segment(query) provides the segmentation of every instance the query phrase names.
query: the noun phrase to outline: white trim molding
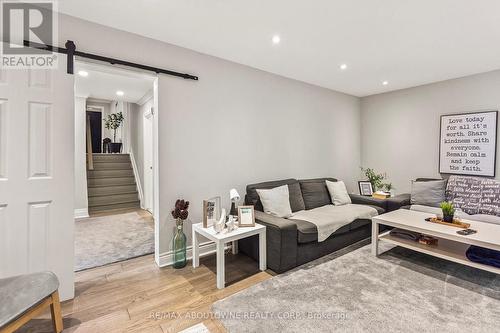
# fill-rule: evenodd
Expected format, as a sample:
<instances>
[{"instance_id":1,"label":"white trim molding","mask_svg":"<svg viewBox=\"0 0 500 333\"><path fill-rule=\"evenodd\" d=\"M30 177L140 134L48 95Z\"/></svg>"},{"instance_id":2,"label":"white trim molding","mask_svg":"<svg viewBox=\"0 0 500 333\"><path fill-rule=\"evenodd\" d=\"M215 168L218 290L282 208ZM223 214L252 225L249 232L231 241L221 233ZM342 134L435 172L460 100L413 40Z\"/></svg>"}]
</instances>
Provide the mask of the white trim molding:
<instances>
[{"instance_id":1,"label":"white trim molding","mask_svg":"<svg viewBox=\"0 0 500 333\"><path fill-rule=\"evenodd\" d=\"M144 96L139 99L136 103L137 104L141 106L145 104L147 102L154 97L154 93L152 89L148 91L147 91Z\"/></svg>"},{"instance_id":2,"label":"white trim molding","mask_svg":"<svg viewBox=\"0 0 500 333\"><path fill-rule=\"evenodd\" d=\"M88 208L81 208L79 209L75 209L74 212L74 218L77 219L85 218L89 218L89 215Z\"/></svg>"},{"instance_id":3,"label":"white trim molding","mask_svg":"<svg viewBox=\"0 0 500 333\"><path fill-rule=\"evenodd\" d=\"M199 252L199 256L202 257L212 254L216 253L216 244L211 241L207 241L209 242L200 243L199 247L200 251ZM173 251L169 251L161 254L159 256L158 266L161 267L172 265L174 261L173 258ZM188 246L186 255L188 260L192 258L192 246ZM228 243L225 248L226 249L231 248L231 243Z\"/></svg>"},{"instance_id":4,"label":"white trim molding","mask_svg":"<svg viewBox=\"0 0 500 333\"><path fill-rule=\"evenodd\" d=\"M101 99L89 97L87 99L87 103L91 104L94 103L98 103L107 104L111 105L114 101L103 99Z\"/></svg>"},{"instance_id":5,"label":"white trim molding","mask_svg":"<svg viewBox=\"0 0 500 333\"><path fill-rule=\"evenodd\" d=\"M133 151L131 148L129 154L135 179L137 187L140 203L141 208L144 209L144 202L143 191L141 182L138 171L136 162Z\"/></svg>"}]
</instances>

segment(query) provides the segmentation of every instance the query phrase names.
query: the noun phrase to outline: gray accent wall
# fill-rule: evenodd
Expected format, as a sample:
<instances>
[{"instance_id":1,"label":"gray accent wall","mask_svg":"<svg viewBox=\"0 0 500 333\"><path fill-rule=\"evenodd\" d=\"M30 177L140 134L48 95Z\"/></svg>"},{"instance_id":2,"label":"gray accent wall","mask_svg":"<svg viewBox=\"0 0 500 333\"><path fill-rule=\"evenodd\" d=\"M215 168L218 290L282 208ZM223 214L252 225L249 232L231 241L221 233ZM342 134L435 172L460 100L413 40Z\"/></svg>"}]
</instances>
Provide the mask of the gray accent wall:
<instances>
[{"instance_id":1,"label":"gray accent wall","mask_svg":"<svg viewBox=\"0 0 500 333\"><path fill-rule=\"evenodd\" d=\"M360 99L352 96L285 78L214 57L64 15L59 15L59 45L63 45L67 39L75 41L78 50L145 64L191 73L200 77L198 82L166 76L160 81L163 85L159 98L166 107L158 110L160 163L159 175L160 179L160 254L170 250L174 224L169 214L176 198L182 197L191 201L190 222L199 223L202 217L202 200L220 194L225 208L229 208L229 189L236 188L243 197L246 184L278 179L297 178L334 177L345 181L349 191L356 191L360 160ZM191 230L189 222L184 230L190 239Z\"/></svg>"},{"instance_id":2,"label":"gray accent wall","mask_svg":"<svg viewBox=\"0 0 500 333\"><path fill-rule=\"evenodd\" d=\"M500 70L426 85L362 98L361 103L361 147L362 165L386 172L394 185L396 193L408 192L410 188L410 180L419 177L435 178L440 176L438 171L439 155L439 129L440 115L446 114L470 112L482 110L498 110L500 106ZM497 163L496 172L499 177L500 164Z\"/></svg>"}]
</instances>

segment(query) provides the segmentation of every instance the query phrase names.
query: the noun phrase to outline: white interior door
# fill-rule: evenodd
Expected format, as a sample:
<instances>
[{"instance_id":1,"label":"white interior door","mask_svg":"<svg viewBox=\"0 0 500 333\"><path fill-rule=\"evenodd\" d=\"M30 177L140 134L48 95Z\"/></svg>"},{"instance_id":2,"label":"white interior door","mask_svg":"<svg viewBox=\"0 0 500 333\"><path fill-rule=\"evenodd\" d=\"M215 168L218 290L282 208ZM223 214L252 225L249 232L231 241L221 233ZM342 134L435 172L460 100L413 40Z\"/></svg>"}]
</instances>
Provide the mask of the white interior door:
<instances>
[{"instance_id":1,"label":"white interior door","mask_svg":"<svg viewBox=\"0 0 500 333\"><path fill-rule=\"evenodd\" d=\"M153 213L153 116L152 107L144 114L143 129L143 133L144 137L143 140L144 148L143 146L144 158L144 208L149 211Z\"/></svg>"},{"instance_id":2,"label":"white interior door","mask_svg":"<svg viewBox=\"0 0 500 333\"><path fill-rule=\"evenodd\" d=\"M59 278L61 299L65 300L74 297L74 275L73 271L74 251L74 222L73 218L74 202L74 80L72 75L66 74L66 58L59 56L59 69L43 70L12 69L0 71L0 277L4 277L26 273L47 270L53 271Z\"/></svg>"}]
</instances>

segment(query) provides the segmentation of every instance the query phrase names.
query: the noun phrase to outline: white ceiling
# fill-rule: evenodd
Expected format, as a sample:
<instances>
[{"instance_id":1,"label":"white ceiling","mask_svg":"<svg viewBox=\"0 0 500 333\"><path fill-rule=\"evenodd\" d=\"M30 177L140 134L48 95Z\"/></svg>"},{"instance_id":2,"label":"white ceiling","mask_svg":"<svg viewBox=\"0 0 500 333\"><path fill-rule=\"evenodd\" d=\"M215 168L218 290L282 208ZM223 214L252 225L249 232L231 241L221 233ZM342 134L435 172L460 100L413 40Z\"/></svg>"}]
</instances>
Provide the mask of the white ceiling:
<instances>
[{"instance_id":1,"label":"white ceiling","mask_svg":"<svg viewBox=\"0 0 500 333\"><path fill-rule=\"evenodd\" d=\"M75 90L77 96L115 101L122 101L136 103L149 92L153 89L154 77L117 68L89 63L77 62L75 66ZM83 77L78 74L81 70L88 73L88 77ZM119 97L116 93L118 91L123 91L124 95Z\"/></svg>"},{"instance_id":2,"label":"white ceiling","mask_svg":"<svg viewBox=\"0 0 500 333\"><path fill-rule=\"evenodd\" d=\"M65 0L59 2L59 10L67 14L223 58L288 77L358 96L364 96L494 70L500 68L500 0L317 0L313 1L277 0L142 0ZM274 34L280 34L281 43L273 46L271 39ZM349 66L342 72L338 66L344 62ZM385 80L389 81L387 87L381 84Z\"/></svg>"}]
</instances>

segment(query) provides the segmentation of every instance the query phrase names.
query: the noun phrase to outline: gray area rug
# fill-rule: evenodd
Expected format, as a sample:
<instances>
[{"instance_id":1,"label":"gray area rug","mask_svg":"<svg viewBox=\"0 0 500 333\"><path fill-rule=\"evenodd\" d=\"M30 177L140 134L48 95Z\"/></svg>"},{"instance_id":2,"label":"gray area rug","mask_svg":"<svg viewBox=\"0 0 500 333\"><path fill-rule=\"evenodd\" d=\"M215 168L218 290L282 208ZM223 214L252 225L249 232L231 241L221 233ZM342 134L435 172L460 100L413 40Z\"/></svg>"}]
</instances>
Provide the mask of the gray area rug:
<instances>
[{"instance_id":1,"label":"gray area rug","mask_svg":"<svg viewBox=\"0 0 500 333\"><path fill-rule=\"evenodd\" d=\"M334 253L293 271L272 278L215 303L212 310L229 332L500 332L500 276L397 247L393 248L383 245L389 251L376 258L371 255L369 245L340 256Z\"/></svg>"},{"instance_id":2,"label":"gray area rug","mask_svg":"<svg viewBox=\"0 0 500 333\"><path fill-rule=\"evenodd\" d=\"M154 252L154 228L135 212L130 213L75 220L75 271L78 271L136 257L152 253Z\"/></svg>"}]
</instances>

